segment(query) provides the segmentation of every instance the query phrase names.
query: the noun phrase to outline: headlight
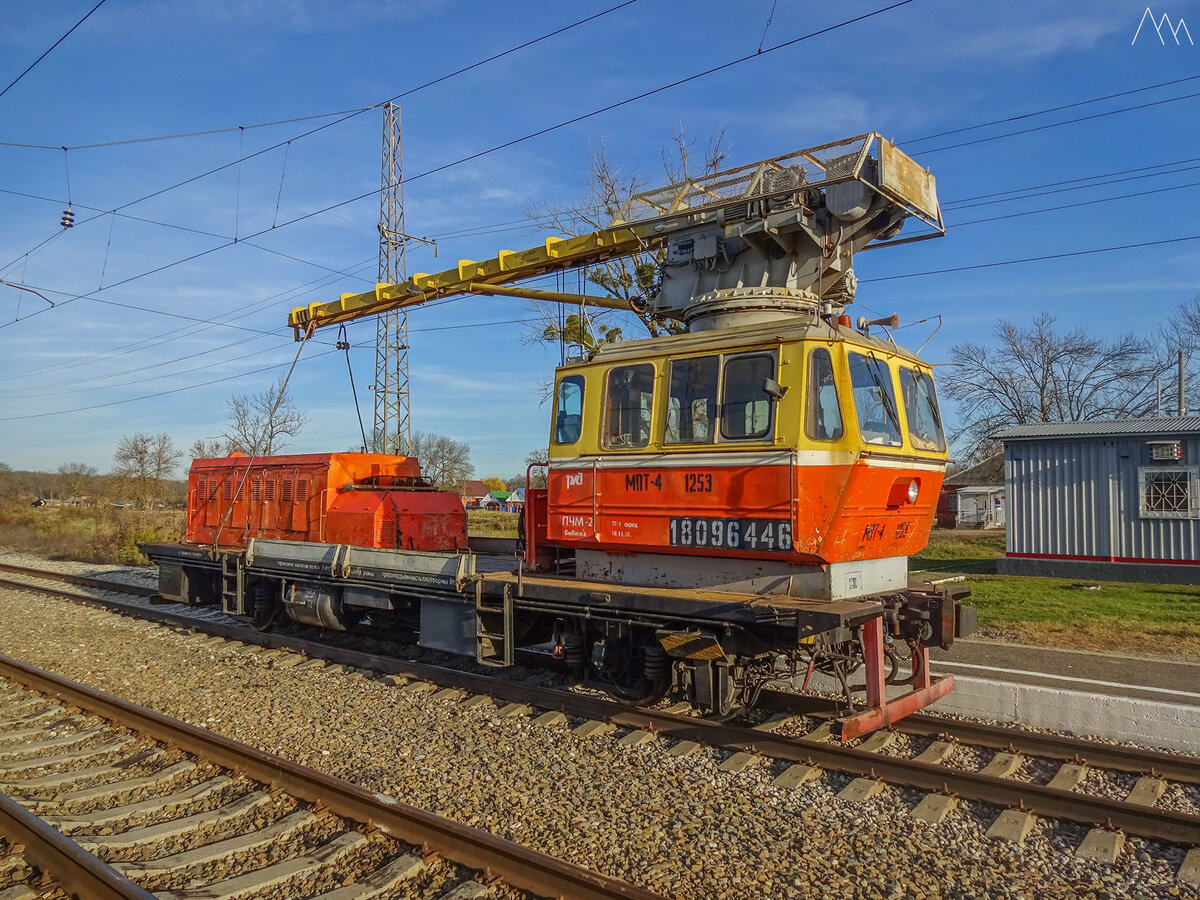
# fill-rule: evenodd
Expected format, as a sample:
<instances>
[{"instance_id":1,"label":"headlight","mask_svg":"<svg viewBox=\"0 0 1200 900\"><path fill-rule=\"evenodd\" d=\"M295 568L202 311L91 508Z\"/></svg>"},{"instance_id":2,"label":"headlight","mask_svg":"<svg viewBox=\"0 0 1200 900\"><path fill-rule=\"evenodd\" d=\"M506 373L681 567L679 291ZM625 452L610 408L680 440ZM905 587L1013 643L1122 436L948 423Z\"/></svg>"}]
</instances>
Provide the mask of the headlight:
<instances>
[{"instance_id":1,"label":"headlight","mask_svg":"<svg viewBox=\"0 0 1200 900\"><path fill-rule=\"evenodd\" d=\"M916 480L912 480L909 485L907 495L909 503L915 503L919 494L919 482Z\"/></svg>"}]
</instances>

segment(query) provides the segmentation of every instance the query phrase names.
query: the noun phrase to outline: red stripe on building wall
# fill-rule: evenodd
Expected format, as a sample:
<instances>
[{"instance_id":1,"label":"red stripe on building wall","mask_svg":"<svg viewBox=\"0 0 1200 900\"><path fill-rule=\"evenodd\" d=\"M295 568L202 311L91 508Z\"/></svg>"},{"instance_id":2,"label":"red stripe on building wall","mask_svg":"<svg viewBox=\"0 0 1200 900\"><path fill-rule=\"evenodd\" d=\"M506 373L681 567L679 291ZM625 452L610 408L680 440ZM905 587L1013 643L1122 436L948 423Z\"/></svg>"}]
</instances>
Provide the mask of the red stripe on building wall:
<instances>
[{"instance_id":1,"label":"red stripe on building wall","mask_svg":"<svg viewBox=\"0 0 1200 900\"><path fill-rule=\"evenodd\" d=\"M1144 558L1058 554L1017 553L1006 553L1006 558L1033 559L1127 563L1180 565L1200 565L1200 560L1188 559Z\"/></svg>"}]
</instances>

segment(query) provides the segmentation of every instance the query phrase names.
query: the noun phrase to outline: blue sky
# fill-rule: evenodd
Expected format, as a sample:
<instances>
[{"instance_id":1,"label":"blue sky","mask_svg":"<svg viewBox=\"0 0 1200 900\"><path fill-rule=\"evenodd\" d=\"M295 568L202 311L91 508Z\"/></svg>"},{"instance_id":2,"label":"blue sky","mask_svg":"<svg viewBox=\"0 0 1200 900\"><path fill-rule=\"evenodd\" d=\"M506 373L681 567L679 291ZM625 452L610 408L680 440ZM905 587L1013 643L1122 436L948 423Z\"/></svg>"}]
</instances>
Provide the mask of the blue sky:
<instances>
[{"instance_id":1,"label":"blue sky","mask_svg":"<svg viewBox=\"0 0 1200 900\"><path fill-rule=\"evenodd\" d=\"M875 129L893 140L936 174L949 230L942 239L859 256L861 311L945 318L923 355L937 363L958 341L986 339L998 315L1025 322L1041 310L1106 334L1151 328L1200 288L1200 241L894 280L893 276L1200 234L1194 211L1200 192L1200 47L1145 31L1130 45L1145 6L1134 2L916 2L426 177L424 172L727 61L888 5L884 0L823 5L767 0L679 3L641 1L402 99L407 231L438 239L438 258L419 244L409 248L408 271L433 271L541 242L524 215L533 201L568 202L581 195L589 148L603 140L622 167L660 182L660 152L680 123L700 138L725 127L731 166ZM366 289L376 280L378 200L373 196L294 223L298 218L373 190L379 185L381 113L375 109L301 138L331 118L239 130L243 126L364 107L610 7L619 0L565 4L376 0L220 0L192 3L110 0L0 99L0 142L71 150L0 146L0 279L37 288L57 305L0 284L0 459L16 468L52 469L75 459L108 471L117 439L134 431L169 432L181 446L220 433L230 394L258 392L288 368L296 349L284 324L290 307ZM410 313L413 427L469 441L477 475L511 475L549 430L540 390L559 352L524 342L531 307L519 301L469 298ZM289 451L345 450L359 440L344 356L333 352L334 331L302 355L290 388L311 421ZM0 0L0 90L95 5L95 0L59 0L52 5ZM1183 160L1144 179L955 210L951 201ZM360 404L371 422L374 324L366 321L348 329ZM929 135L1188 77L1194 80L941 138ZM1200 3L1175 0L1153 13L1183 19L1200 42ZM291 139L286 145L131 206L131 201ZM960 147L953 145L1134 106L1138 109ZM84 145L212 129L211 135L86 149ZM79 225L62 233L68 174ZM1118 196L1139 196L1039 214L1031 210ZM900 332L912 347L925 341L930 325ZM975 225L968 220L1011 214L1015 217Z\"/></svg>"}]
</instances>

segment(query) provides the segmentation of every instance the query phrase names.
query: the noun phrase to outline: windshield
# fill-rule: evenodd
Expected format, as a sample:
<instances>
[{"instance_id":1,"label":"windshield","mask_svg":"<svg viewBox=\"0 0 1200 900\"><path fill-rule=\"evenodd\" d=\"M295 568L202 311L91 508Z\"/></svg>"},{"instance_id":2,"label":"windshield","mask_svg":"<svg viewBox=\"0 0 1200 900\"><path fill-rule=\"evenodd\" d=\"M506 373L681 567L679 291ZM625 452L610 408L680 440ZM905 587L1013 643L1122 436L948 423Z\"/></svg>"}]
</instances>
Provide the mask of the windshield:
<instances>
[{"instance_id":1,"label":"windshield","mask_svg":"<svg viewBox=\"0 0 1200 900\"><path fill-rule=\"evenodd\" d=\"M910 441L915 450L945 451L946 445L932 380L928 374L905 367L900 368L900 385L906 413Z\"/></svg>"},{"instance_id":2,"label":"windshield","mask_svg":"<svg viewBox=\"0 0 1200 900\"><path fill-rule=\"evenodd\" d=\"M849 353L849 363L853 395L862 438L865 443L892 446L902 445L900 426L895 399L892 373L889 367L873 355L865 356L858 353Z\"/></svg>"}]
</instances>

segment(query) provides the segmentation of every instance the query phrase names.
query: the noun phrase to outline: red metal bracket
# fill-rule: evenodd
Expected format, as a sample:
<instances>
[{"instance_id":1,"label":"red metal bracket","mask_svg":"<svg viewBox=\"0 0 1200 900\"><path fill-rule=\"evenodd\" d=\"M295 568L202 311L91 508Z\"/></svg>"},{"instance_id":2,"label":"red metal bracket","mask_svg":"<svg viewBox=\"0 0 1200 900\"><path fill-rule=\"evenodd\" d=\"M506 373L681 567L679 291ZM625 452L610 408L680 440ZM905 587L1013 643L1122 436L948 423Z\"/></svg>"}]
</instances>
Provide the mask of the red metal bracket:
<instances>
[{"instance_id":1,"label":"red metal bracket","mask_svg":"<svg viewBox=\"0 0 1200 900\"><path fill-rule=\"evenodd\" d=\"M954 676L948 675L931 679L929 686L917 689L878 706L873 707L853 716L837 720L831 726L832 732L844 742L861 737L873 731L887 726L935 702L950 692L954 683Z\"/></svg>"},{"instance_id":2,"label":"red metal bracket","mask_svg":"<svg viewBox=\"0 0 1200 900\"><path fill-rule=\"evenodd\" d=\"M839 719L832 723L831 730L842 741L852 740L893 723L935 702L950 692L954 683L954 676L932 677L929 666L929 649L923 647L917 648L912 658L913 690L890 701L886 699L886 674L884 670L884 641L882 616L862 625L867 709L855 715Z\"/></svg>"}]
</instances>

